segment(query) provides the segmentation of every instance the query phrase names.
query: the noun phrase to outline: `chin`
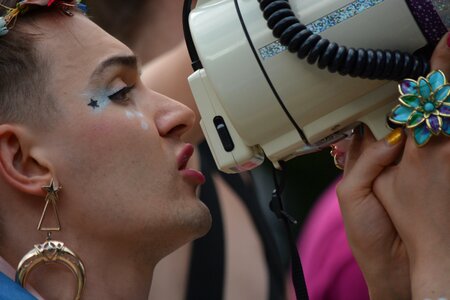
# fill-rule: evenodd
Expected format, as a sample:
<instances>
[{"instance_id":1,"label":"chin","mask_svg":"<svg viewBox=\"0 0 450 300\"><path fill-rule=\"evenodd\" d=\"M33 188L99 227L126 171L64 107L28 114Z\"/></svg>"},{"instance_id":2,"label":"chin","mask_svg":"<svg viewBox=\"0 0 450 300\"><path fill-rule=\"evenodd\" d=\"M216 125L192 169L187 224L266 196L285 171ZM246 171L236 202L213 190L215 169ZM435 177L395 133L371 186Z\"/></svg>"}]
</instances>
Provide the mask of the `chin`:
<instances>
[{"instance_id":1,"label":"chin","mask_svg":"<svg viewBox=\"0 0 450 300\"><path fill-rule=\"evenodd\" d=\"M196 239L201 237L208 233L211 227L212 223L212 218L209 210L205 204L203 202L199 201L199 211L196 217L193 218L192 223L192 227L193 239Z\"/></svg>"},{"instance_id":2,"label":"chin","mask_svg":"<svg viewBox=\"0 0 450 300\"><path fill-rule=\"evenodd\" d=\"M209 209L205 206L206 213L205 211L204 216L204 220L202 220L201 225L200 223L198 227L198 231L199 235L195 238L197 238L201 237L207 234L211 228L212 222L212 218ZM204 205L203 202L202 204Z\"/></svg>"},{"instance_id":3,"label":"chin","mask_svg":"<svg viewBox=\"0 0 450 300\"><path fill-rule=\"evenodd\" d=\"M177 224L168 231L164 236L164 240L167 244L158 243L159 251L159 260L181 247L207 234L211 227L212 223L211 215L208 208L200 200L199 203L195 209L196 210L189 209L185 207L183 210L178 212L177 219Z\"/></svg>"},{"instance_id":4,"label":"chin","mask_svg":"<svg viewBox=\"0 0 450 300\"><path fill-rule=\"evenodd\" d=\"M152 228L152 232L148 232L138 235L142 246L139 248L149 248L156 262L183 246L207 234L211 227L212 223L212 218L209 210L204 203L198 200L198 202L188 207L179 208L173 219L171 217L165 218L166 222L158 229ZM149 236L150 238L144 242L141 236Z\"/></svg>"},{"instance_id":5,"label":"chin","mask_svg":"<svg viewBox=\"0 0 450 300\"><path fill-rule=\"evenodd\" d=\"M178 210L178 223L180 227L180 232L183 232L184 238L184 243L190 242L205 235L210 230L212 222L212 218L209 210L205 204L199 200L194 201L196 202L190 202L194 205L184 206Z\"/></svg>"}]
</instances>

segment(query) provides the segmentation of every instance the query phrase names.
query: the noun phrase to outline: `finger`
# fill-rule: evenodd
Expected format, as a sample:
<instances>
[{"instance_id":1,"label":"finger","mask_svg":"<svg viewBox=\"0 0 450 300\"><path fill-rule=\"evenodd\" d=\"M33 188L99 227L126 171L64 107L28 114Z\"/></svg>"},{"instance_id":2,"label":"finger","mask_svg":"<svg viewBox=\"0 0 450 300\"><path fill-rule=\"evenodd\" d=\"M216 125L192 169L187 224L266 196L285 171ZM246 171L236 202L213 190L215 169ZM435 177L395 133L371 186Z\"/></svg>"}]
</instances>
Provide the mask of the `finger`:
<instances>
[{"instance_id":1,"label":"finger","mask_svg":"<svg viewBox=\"0 0 450 300\"><path fill-rule=\"evenodd\" d=\"M362 125L355 129L355 133L347 148L346 160L345 161L344 176L350 172L356 162L363 151L368 148L371 144L375 142L376 140L369 128L364 125Z\"/></svg>"},{"instance_id":2,"label":"finger","mask_svg":"<svg viewBox=\"0 0 450 300\"><path fill-rule=\"evenodd\" d=\"M442 70L448 78L450 75L450 35L448 32L440 41L436 47L433 53L431 60L431 68L434 70Z\"/></svg>"},{"instance_id":3,"label":"finger","mask_svg":"<svg viewBox=\"0 0 450 300\"><path fill-rule=\"evenodd\" d=\"M420 170L421 174L427 176L425 172L430 172L433 174L435 169L442 169L442 161L448 161L450 154L450 139L446 136L442 135L436 136L432 136L429 142L424 147L419 147L414 140L414 135L413 130L407 130L407 136L402 159L406 161L408 165L415 166L415 170ZM439 159L435 158L439 157Z\"/></svg>"},{"instance_id":4,"label":"finger","mask_svg":"<svg viewBox=\"0 0 450 300\"><path fill-rule=\"evenodd\" d=\"M372 190L373 183L376 178L385 168L391 165L396 161L402 149L402 147L404 145L405 135L404 135L403 129L397 128L386 137L384 139L371 144L365 150L362 140L358 142L359 144L355 145L360 148L356 149L351 148L351 151L356 151L356 154L350 154L355 156L358 155L358 158L353 162L352 168L348 172L344 181L339 188L339 193L354 195L354 193L369 194ZM360 149L364 149L364 151L359 154ZM359 196L365 196L360 194ZM351 159L354 159L353 157Z\"/></svg>"}]
</instances>

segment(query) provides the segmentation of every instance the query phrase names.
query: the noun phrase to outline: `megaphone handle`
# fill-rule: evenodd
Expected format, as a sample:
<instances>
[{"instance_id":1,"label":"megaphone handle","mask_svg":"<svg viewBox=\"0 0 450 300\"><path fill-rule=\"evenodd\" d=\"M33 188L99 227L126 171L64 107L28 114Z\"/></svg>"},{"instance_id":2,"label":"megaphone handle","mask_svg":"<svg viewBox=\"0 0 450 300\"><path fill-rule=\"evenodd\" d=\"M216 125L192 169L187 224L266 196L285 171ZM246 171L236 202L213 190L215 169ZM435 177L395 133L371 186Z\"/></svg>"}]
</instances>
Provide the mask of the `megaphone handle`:
<instances>
[{"instance_id":1,"label":"megaphone handle","mask_svg":"<svg viewBox=\"0 0 450 300\"><path fill-rule=\"evenodd\" d=\"M370 129L374 135L377 140L384 138L391 130L387 123L387 118L395 104L391 102L375 110L359 119L359 121L367 125Z\"/></svg>"}]
</instances>

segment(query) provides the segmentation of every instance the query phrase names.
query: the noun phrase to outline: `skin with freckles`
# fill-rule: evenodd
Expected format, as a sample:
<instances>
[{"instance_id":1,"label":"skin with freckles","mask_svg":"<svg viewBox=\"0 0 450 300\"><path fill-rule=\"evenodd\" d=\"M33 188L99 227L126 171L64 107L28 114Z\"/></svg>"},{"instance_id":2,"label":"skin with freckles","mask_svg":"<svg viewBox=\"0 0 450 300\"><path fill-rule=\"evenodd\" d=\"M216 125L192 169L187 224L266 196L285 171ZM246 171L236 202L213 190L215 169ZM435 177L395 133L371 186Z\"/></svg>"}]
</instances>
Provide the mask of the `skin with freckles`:
<instances>
[{"instance_id":1,"label":"skin with freckles","mask_svg":"<svg viewBox=\"0 0 450 300\"><path fill-rule=\"evenodd\" d=\"M194 114L186 106L148 89L142 84L136 59L131 50L107 34L84 16L76 13L72 18L51 12L42 14L36 21L37 26L25 28L32 33L43 34L36 42L37 50L50 64L49 80L45 83L57 101L58 112L49 130L12 124L0 124L0 148L2 152L2 165L0 186L5 199L0 205L3 221L0 255L14 266L33 244L42 242L45 237L34 229L42 211L44 193L40 188L54 178L63 185L58 205L63 231L54 234L54 239L60 239L82 258L87 271L87 281L83 299L146 299L150 288L153 268L160 259L184 244L206 233L211 223L209 211L196 196L196 190L202 179L195 170L185 169L185 155L192 146L181 141L181 137L194 123ZM70 282L60 282L65 270L51 267L39 269L30 284L46 299L71 299ZM6 157L11 157L12 162L7 163Z\"/></svg>"}]
</instances>

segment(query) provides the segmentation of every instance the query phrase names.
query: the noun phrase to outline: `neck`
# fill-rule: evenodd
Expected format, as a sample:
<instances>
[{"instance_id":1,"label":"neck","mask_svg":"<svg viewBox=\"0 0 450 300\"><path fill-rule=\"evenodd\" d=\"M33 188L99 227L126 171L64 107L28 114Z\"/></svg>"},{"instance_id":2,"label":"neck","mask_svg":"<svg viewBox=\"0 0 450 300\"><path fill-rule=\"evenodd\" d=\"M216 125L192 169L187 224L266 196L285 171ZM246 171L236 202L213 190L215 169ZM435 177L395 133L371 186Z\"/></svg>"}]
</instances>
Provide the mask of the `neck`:
<instances>
[{"instance_id":1,"label":"neck","mask_svg":"<svg viewBox=\"0 0 450 300\"><path fill-rule=\"evenodd\" d=\"M142 251L143 248L137 249L130 247L130 243L123 243L125 246L115 243L108 244L84 239L82 247L73 247L68 243L64 245L71 249L82 259L86 272L86 282L81 299L147 299L150 289L153 272L157 259L144 255L152 252L151 250L147 251ZM45 300L60 299L74 299L76 282L75 278L66 267L58 264L50 264L35 270L31 273L28 282Z\"/></svg>"},{"instance_id":2,"label":"neck","mask_svg":"<svg viewBox=\"0 0 450 300\"><path fill-rule=\"evenodd\" d=\"M161 245L164 241L154 239L155 234L151 234L146 231L134 235L122 234L108 234L100 230L87 231L83 228L77 231L77 226L70 224L69 218L64 218L66 229L53 233L52 239L63 242L65 246L74 252L83 262L86 273L86 281L82 296L82 300L99 299L148 299L154 267L159 260L173 249L169 247L162 249ZM0 206L0 211L10 211L1 216L0 254L13 268L17 267L19 262L26 253L32 249L34 245L45 242L46 234L36 230L36 224L42 212L42 201L8 201L8 210ZM74 299L76 288L76 280L67 267L60 264L53 263L40 266L34 269L29 275L27 282L32 287L46 300L59 299L57 300ZM15 195L10 195L5 193L5 199L14 199Z\"/></svg>"}]
</instances>

